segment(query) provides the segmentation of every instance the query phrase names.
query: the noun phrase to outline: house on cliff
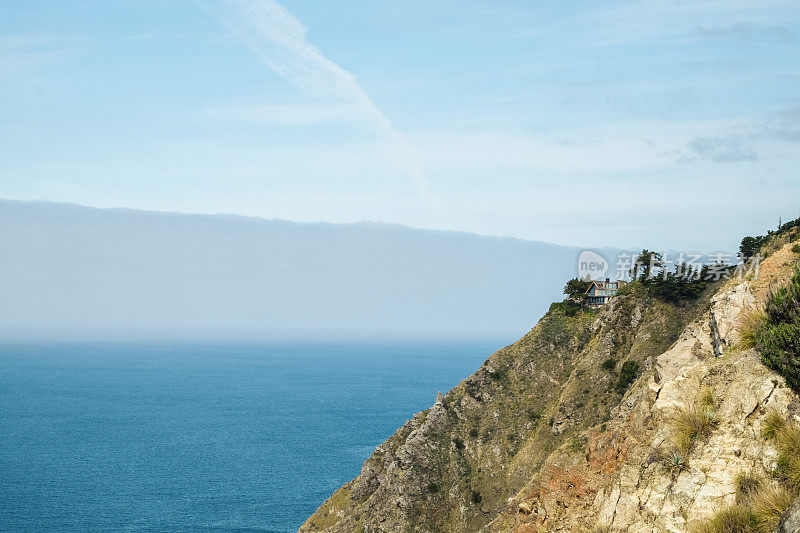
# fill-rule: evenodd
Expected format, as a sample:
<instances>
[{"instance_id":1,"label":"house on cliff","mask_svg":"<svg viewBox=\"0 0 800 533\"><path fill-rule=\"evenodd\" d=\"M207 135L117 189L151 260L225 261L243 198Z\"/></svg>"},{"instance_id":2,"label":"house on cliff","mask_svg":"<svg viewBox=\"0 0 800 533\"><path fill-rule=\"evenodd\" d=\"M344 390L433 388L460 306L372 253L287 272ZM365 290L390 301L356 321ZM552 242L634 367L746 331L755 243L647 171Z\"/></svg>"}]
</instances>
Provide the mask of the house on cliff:
<instances>
[{"instance_id":1,"label":"house on cliff","mask_svg":"<svg viewBox=\"0 0 800 533\"><path fill-rule=\"evenodd\" d=\"M620 288L621 288L628 282L621 280L611 282L609 278L606 278L605 281L598 280L592 281L586 292L586 300L589 305L602 305L608 302L610 298L616 295Z\"/></svg>"}]
</instances>

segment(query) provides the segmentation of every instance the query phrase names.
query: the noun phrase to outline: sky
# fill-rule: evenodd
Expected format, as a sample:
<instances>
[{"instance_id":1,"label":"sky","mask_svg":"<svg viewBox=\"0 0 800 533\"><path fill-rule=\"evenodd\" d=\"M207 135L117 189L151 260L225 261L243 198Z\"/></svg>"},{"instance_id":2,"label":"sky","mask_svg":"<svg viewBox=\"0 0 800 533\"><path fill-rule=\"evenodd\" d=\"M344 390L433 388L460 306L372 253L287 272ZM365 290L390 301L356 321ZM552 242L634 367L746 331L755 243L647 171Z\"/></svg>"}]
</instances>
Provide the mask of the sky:
<instances>
[{"instance_id":1,"label":"sky","mask_svg":"<svg viewBox=\"0 0 800 533\"><path fill-rule=\"evenodd\" d=\"M349 222L367 220L548 241L565 245L636 247L679 250L734 250L743 235L760 233L800 214L800 5L794 0L725 0L605 2L457 1L149 0L28 0L0 5L0 198L198 213L227 213L301 221Z\"/></svg>"}]
</instances>

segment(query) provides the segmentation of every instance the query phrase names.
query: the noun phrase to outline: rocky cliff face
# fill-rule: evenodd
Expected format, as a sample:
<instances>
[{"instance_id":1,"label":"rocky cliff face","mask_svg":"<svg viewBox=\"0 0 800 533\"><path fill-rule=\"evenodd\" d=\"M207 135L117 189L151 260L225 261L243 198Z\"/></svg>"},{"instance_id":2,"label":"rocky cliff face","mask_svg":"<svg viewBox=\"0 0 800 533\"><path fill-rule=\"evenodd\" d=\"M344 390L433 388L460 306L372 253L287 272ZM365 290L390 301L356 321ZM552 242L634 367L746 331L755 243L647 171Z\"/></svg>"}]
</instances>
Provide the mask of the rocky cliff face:
<instances>
[{"instance_id":1,"label":"rocky cliff face","mask_svg":"<svg viewBox=\"0 0 800 533\"><path fill-rule=\"evenodd\" d=\"M738 472L768 473L774 468L778 453L759 434L770 409L792 418L800 415L800 402L779 376L763 366L756 351L738 349L743 318L763 300L767 287L787 277L796 257L786 244L764 261L759 279L723 282L690 306L673 305L649 297L643 287L633 284L602 310L576 312L558 303L522 340L493 354L476 372L407 423L373 452L358 477L334 493L302 527L300 531L365 532L432 531L684 531L735 499ZM710 420L707 433L690 437L680 434L680 414L699 410Z\"/></svg>"}]
</instances>

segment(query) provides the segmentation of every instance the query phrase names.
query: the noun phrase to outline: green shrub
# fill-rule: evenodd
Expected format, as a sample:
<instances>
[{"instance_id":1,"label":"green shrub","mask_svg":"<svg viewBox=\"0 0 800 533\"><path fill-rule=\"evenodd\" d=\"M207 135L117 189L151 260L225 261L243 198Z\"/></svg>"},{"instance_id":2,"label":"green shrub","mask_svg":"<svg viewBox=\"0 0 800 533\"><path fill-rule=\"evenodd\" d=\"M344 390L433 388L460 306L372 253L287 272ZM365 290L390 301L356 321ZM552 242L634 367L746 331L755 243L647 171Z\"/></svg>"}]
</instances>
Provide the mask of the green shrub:
<instances>
[{"instance_id":1,"label":"green shrub","mask_svg":"<svg viewBox=\"0 0 800 533\"><path fill-rule=\"evenodd\" d=\"M565 299L564 301L552 303L550 307L549 312L560 312L569 317L573 317L583 310L582 304L569 299Z\"/></svg>"},{"instance_id":2,"label":"green shrub","mask_svg":"<svg viewBox=\"0 0 800 533\"><path fill-rule=\"evenodd\" d=\"M609 371L613 371L616 367L617 361L614 359L606 359L601 365L601 367L605 370Z\"/></svg>"},{"instance_id":3,"label":"green shrub","mask_svg":"<svg viewBox=\"0 0 800 533\"><path fill-rule=\"evenodd\" d=\"M800 392L800 270L796 269L787 286L779 288L768 296L764 311L763 325L751 334L756 348L760 353L764 364L782 375L789 386L797 392Z\"/></svg>"},{"instance_id":4,"label":"green shrub","mask_svg":"<svg viewBox=\"0 0 800 533\"><path fill-rule=\"evenodd\" d=\"M759 253L763 246L769 242L773 237L785 234L790 234L790 240L794 241L798 235L798 227L800 227L800 218L784 223L779 223L777 231L768 231L767 235L755 236L756 237L748 236L742 239L740 246L740 252L746 260L752 257Z\"/></svg>"},{"instance_id":5,"label":"green shrub","mask_svg":"<svg viewBox=\"0 0 800 533\"><path fill-rule=\"evenodd\" d=\"M792 252L795 253L800 253L800 244L794 244L791 249Z\"/></svg>"},{"instance_id":6,"label":"green shrub","mask_svg":"<svg viewBox=\"0 0 800 533\"><path fill-rule=\"evenodd\" d=\"M674 469L678 471L683 470L686 464L686 459L683 453L676 449L673 449L667 456L667 461L669 466Z\"/></svg>"},{"instance_id":7,"label":"green shrub","mask_svg":"<svg viewBox=\"0 0 800 533\"><path fill-rule=\"evenodd\" d=\"M638 362L634 361L625 361L620 370L620 374L617 382L615 386L616 391L621 394L625 392L630 385L634 382L638 375L640 366Z\"/></svg>"},{"instance_id":8,"label":"green shrub","mask_svg":"<svg viewBox=\"0 0 800 533\"><path fill-rule=\"evenodd\" d=\"M505 381L508 376L508 368L499 368L494 370L488 374L490 378L495 381Z\"/></svg>"}]
</instances>

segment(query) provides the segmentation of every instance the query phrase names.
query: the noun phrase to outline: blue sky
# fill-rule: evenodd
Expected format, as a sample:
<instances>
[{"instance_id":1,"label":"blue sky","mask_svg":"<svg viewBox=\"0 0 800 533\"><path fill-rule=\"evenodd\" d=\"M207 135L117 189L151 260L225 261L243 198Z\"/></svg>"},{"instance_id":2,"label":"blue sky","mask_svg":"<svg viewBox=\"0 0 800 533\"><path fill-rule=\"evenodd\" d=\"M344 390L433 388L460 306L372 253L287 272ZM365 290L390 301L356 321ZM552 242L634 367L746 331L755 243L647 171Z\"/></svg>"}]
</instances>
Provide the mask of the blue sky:
<instances>
[{"instance_id":1,"label":"blue sky","mask_svg":"<svg viewBox=\"0 0 800 533\"><path fill-rule=\"evenodd\" d=\"M795 1L566 2L492 1L318 1L194 0L30 1L0 3L0 197L187 212L230 213L304 221L346 222L372 220L583 245L641 246L706 251L734 247L743 234L761 232L800 213L800 5Z\"/></svg>"}]
</instances>

